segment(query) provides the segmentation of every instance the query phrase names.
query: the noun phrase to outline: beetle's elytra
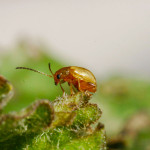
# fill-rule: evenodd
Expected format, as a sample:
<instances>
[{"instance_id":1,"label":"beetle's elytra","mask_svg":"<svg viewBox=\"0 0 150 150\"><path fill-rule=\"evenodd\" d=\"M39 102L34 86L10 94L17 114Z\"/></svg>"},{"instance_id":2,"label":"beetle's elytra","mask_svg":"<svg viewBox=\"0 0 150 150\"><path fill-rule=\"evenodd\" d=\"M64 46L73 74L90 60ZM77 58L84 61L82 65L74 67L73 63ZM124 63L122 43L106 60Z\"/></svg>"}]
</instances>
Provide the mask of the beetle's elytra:
<instances>
[{"instance_id":1,"label":"beetle's elytra","mask_svg":"<svg viewBox=\"0 0 150 150\"><path fill-rule=\"evenodd\" d=\"M52 75L49 75L44 73L30 68L22 67L18 67L15 69L25 69L40 73L49 77L53 77L54 79L55 85L61 84L60 85L60 86L64 94L64 90L61 85L62 83L67 82L70 87L71 94L75 93L74 92L73 87L74 86L78 91L83 92L89 95L91 95L88 93L95 93L97 89L97 85L96 80L92 72L84 68L75 66L64 67L55 72L55 74L54 75L51 69L50 64L49 62L49 69Z\"/></svg>"}]
</instances>

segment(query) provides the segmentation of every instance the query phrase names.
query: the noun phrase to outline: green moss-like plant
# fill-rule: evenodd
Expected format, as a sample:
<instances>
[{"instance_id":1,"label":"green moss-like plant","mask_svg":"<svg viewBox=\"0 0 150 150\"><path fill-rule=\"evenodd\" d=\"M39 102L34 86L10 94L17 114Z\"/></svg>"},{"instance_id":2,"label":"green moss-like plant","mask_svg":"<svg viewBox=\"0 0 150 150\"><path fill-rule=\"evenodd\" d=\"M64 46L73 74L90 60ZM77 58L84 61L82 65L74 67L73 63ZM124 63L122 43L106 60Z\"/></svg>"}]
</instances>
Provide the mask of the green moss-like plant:
<instances>
[{"instance_id":1,"label":"green moss-like plant","mask_svg":"<svg viewBox=\"0 0 150 150\"><path fill-rule=\"evenodd\" d=\"M11 149L16 150L22 149L31 150L42 150L40 149L49 150L84 150L97 150L101 149L102 150L106 149L106 142L105 135L104 126L100 123L98 121L102 113L99 107L95 104L89 103L90 96L89 98L83 93L78 93L72 96L57 97L53 102L44 99L36 101L28 107L19 112L17 112L6 114L2 112L3 108L10 97L9 95L12 91L12 85L6 80L2 77L0 77L0 102L1 106L0 123L0 149L7 150Z\"/></svg>"},{"instance_id":2,"label":"green moss-like plant","mask_svg":"<svg viewBox=\"0 0 150 150\"><path fill-rule=\"evenodd\" d=\"M6 79L5 80L3 76L0 76L0 113L2 111L2 107L3 109L4 107L10 99L12 97L13 93L13 89L11 83L9 83Z\"/></svg>"}]
</instances>

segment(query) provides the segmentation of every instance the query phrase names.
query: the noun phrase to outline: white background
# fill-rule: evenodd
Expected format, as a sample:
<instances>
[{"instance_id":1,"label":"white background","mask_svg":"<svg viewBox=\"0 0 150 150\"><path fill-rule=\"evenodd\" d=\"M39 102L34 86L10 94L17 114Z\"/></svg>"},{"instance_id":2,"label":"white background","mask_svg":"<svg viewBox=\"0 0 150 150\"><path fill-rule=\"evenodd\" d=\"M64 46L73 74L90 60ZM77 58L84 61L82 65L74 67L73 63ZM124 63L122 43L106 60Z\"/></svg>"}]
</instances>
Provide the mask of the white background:
<instances>
[{"instance_id":1,"label":"white background","mask_svg":"<svg viewBox=\"0 0 150 150\"><path fill-rule=\"evenodd\" d=\"M82 66L91 70L98 76L106 76L111 73L118 72L128 75L144 77L149 77L150 73L150 0L77 0L44 0L46 1L38 0L23 1L15 0L0 0L0 53L5 49L15 44L20 37L26 37L35 42L44 42L50 49L54 50L50 52L56 57L64 59L70 65L75 65Z\"/></svg>"}]
</instances>

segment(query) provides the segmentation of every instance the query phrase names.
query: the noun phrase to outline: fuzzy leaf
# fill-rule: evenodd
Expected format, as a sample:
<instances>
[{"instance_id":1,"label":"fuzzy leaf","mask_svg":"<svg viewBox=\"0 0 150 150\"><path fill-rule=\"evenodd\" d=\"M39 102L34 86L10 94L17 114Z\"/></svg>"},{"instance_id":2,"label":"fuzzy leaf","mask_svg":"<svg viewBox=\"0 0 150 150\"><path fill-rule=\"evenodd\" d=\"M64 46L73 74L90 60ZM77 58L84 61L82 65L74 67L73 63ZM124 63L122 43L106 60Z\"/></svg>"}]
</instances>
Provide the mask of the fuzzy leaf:
<instances>
[{"instance_id":1,"label":"fuzzy leaf","mask_svg":"<svg viewBox=\"0 0 150 150\"><path fill-rule=\"evenodd\" d=\"M77 94L70 96L65 95L64 97L60 97L52 102L48 100L38 100L36 101L28 107L19 112L15 112L7 114L2 113L0 117L0 149L11 149L15 150L24 149L34 150L41 149L63 150L92 149L97 150L102 149L106 149L106 143L104 127L98 121L102 113L99 107L95 104L89 103L90 98L83 93L77 93ZM1 93L9 93L9 90L3 90L11 88L6 88L8 81L2 78L1 87ZM6 104L5 102L6 98L2 98L1 101ZM91 124L93 124L97 127L92 127Z\"/></svg>"}]
</instances>

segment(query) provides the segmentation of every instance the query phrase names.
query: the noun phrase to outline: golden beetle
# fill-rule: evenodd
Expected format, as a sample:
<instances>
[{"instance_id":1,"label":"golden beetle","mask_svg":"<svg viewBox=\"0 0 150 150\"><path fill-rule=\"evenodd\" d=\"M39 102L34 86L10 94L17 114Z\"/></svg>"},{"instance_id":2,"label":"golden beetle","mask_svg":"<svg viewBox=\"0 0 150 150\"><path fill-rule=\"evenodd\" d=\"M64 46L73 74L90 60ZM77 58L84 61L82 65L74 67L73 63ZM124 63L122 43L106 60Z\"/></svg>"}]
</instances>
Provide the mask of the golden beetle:
<instances>
[{"instance_id":1,"label":"golden beetle","mask_svg":"<svg viewBox=\"0 0 150 150\"><path fill-rule=\"evenodd\" d=\"M50 64L49 62L49 69L52 75L49 75L44 73L30 68L24 67L18 67L15 69L25 69L40 73L49 77L53 77L56 85L59 83L61 88L64 94L64 90L61 84L65 82L69 82L68 83L70 87L71 95L74 93L73 86L78 90L78 91L83 92L89 95L90 95L90 91L91 93L95 93L97 89L97 86L95 77L92 72L84 68L75 66L64 67L55 72L55 74L54 75L51 69Z\"/></svg>"}]
</instances>

